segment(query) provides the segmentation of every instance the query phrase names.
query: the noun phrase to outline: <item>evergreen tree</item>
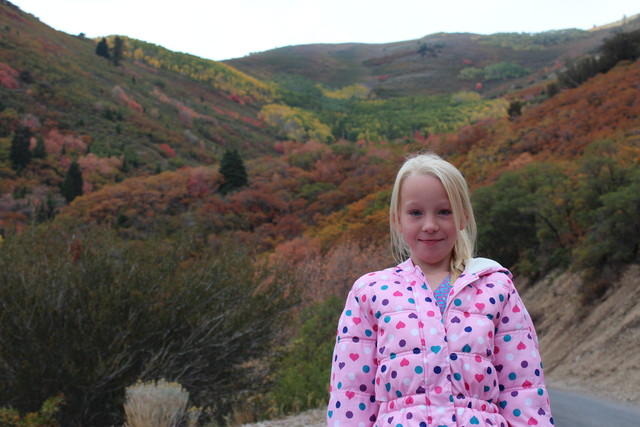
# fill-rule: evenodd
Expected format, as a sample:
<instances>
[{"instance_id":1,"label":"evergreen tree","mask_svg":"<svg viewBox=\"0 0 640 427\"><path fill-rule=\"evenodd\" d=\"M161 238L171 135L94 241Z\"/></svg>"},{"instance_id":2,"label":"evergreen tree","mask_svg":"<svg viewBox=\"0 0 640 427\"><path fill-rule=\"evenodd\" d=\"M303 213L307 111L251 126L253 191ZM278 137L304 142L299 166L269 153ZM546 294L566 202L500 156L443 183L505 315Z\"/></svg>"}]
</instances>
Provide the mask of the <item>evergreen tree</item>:
<instances>
[{"instance_id":1,"label":"evergreen tree","mask_svg":"<svg viewBox=\"0 0 640 427\"><path fill-rule=\"evenodd\" d=\"M116 36L114 40L113 58L112 59L113 63L116 67L120 65L124 55L124 43L123 39L117 36Z\"/></svg>"},{"instance_id":2,"label":"evergreen tree","mask_svg":"<svg viewBox=\"0 0 640 427\"><path fill-rule=\"evenodd\" d=\"M61 186L61 193L65 198L68 203L69 203L77 197L83 194L83 180L79 165L76 161L73 161L70 166L68 170L65 178Z\"/></svg>"},{"instance_id":3,"label":"evergreen tree","mask_svg":"<svg viewBox=\"0 0 640 427\"><path fill-rule=\"evenodd\" d=\"M108 44L106 38L102 38L102 39L98 44L96 48L96 55L101 56L105 58L110 59L109 49Z\"/></svg>"},{"instance_id":4,"label":"evergreen tree","mask_svg":"<svg viewBox=\"0 0 640 427\"><path fill-rule=\"evenodd\" d=\"M243 161L238 151L234 149L225 151L221 163L219 171L223 175L224 181L220 187L220 191L225 194L242 187L248 183L248 179L246 169Z\"/></svg>"},{"instance_id":5,"label":"evergreen tree","mask_svg":"<svg viewBox=\"0 0 640 427\"><path fill-rule=\"evenodd\" d=\"M10 159L13 169L19 172L28 164L30 163L32 155L30 149L31 132L29 128L25 127L20 127L15 133L11 143L10 152Z\"/></svg>"},{"instance_id":6,"label":"evergreen tree","mask_svg":"<svg viewBox=\"0 0 640 427\"><path fill-rule=\"evenodd\" d=\"M46 148L44 142L44 141L40 136L37 140L37 142L33 152L33 158L45 159L47 154L46 152Z\"/></svg>"}]
</instances>

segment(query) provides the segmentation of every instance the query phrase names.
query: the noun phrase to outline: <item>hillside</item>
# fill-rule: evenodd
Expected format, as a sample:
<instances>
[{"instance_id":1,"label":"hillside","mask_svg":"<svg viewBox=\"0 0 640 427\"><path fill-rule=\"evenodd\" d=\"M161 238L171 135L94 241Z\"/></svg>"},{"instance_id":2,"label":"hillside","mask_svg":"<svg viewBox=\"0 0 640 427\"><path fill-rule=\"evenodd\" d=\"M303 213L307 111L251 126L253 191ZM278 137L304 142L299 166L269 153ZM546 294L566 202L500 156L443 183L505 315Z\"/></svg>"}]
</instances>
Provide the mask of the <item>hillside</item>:
<instances>
[{"instance_id":1,"label":"hillside","mask_svg":"<svg viewBox=\"0 0 640 427\"><path fill-rule=\"evenodd\" d=\"M301 75L309 79L337 88L345 85L359 83L367 85L373 92L382 96L405 96L411 94L429 95L475 89L478 80L464 80L457 77L464 68L482 68L498 62L511 62L529 70L523 78L506 82L501 79L483 82L483 95L488 96L501 95L517 86L523 87L553 78L553 74L568 58L574 58L593 51L604 39L623 26L630 30L640 26L640 16L635 16L611 26L585 31L573 29L557 30L534 34L520 33L508 33L483 36L469 33L451 34L431 34L417 40L377 45L357 44L311 45L285 47L226 61L227 64L263 80L269 80L285 74Z\"/></svg>"},{"instance_id":2,"label":"hillside","mask_svg":"<svg viewBox=\"0 0 640 427\"><path fill-rule=\"evenodd\" d=\"M529 311L536 322L545 369L545 373L550 383L557 387L578 390L592 395L605 397L640 406L640 391L637 386L640 382L640 358L637 354L637 344L640 338L640 318L638 264L625 268L619 280L614 281L597 307L586 309L573 297L585 284L582 278L574 273L551 274L540 282L533 283L519 282Z\"/></svg>"},{"instance_id":3,"label":"hillside","mask_svg":"<svg viewBox=\"0 0 640 427\"><path fill-rule=\"evenodd\" d=\"M196 404L216 408L218 420L244 414L250 419L305 409L324 402L335 321L354 276L392 263L387 251L390 185L404 156L421 150L434 150L459 167L469 182L479 229L479 255L495 258L514 271L538 327L549 379L582 389L596 376L607 394L637 402L633 380L624 372L639 367L636 350L638 306L632 283L640 258L640 114L637 16L619 25L587 31L559 30L536 34L437 34L402 43L292 46L221 63L171 51L121 35L108 37L109 59L96 54L100 41L64 34L2 0L0 8L0 244L6 265L20 265L34 284L12 269L0 286L4 296L1 313L24 314L24 324L12 318L0 340L0 371L13 360L20 375L0 387L0 402L31 411L62 390L71 393L63 417L122 421L118 411L126 386L141 378L184 375ZM211 367L193 346L203 330L188 328L213 315L194 293L196 283L226 316L243 307L230 325L215 313L220 328L247 324L242 340L259 327L272 341L240 346L232 335L215 335L243 354L229 372L241 387ZM147 320L159 316L183 348L162 347L155 357L133 351L137 342L152 347L166 331L136 324L139 308ZM223 193L222 155L236 149L249 178L247 184ZM293 301L265 304L261 292L278 284ZM238 280L250 291L252 307L231 299ZM190 372L162 370L162 359L196 364ZM83 191L67 201L64 183L81 175ZM607 346L620 349L611 368L599 368ZM566 66L564 60L595 53L612 60L605 69L593 56ZM34 320L27 310L36 301L53 310ZM256 318L246 307L262 308L284 323ZM23 342L39 319L43 341ZM26 379L47 374L47 381L36 393ZM86 327L91 324L123 344L121 349ZM95 370L75 355L96 350ZM214 341L207 342L219 361L228 356ZM198 380L198 366L217 380L210 384ZM83 391L90 389L92 410L87 414ZM208 267L222 269L213 280ZM562 85L567 74L580 77ZM125 47L115 62L119 42ZM82 310L86 302L96 314ZM150 337L136 336L138 328Z\"/></svg>"},{"instance_id":4,"label":"hillside","mask_svg":"<svg viewBox=\"0 0 640 427\"><path fill-rule=\"evenodd\" d=\"M79 36L71 36L54 30L4 0L0 6L0 21L2 28L0 59L2 66L3 137L17 125L14 115L25 123L24 112L28 112L33 133L44 138L48 151L53 152L48 140L68 138L83 147L79 154L93 153L100 157L123 156L133 169L149 172L186 165L215 163L224 147L233 146L254 154L270 152L264 143L269 134L257 117L260 107L273 98L273 88L223 64L169 51L161 47L121 37L126 47L120 64L116 66L109 59L96 55L96 41ZM109 37L109 43L113 49L115 37Z\"/></svg>"}]
</instances>

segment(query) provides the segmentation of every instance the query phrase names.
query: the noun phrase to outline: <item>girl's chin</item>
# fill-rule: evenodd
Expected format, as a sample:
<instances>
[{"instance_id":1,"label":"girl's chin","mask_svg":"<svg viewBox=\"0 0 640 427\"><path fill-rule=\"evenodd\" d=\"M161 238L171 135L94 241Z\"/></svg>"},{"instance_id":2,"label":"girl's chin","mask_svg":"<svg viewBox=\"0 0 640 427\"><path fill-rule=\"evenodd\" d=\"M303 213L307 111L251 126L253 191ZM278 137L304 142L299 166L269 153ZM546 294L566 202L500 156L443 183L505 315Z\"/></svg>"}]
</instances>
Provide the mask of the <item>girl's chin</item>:
<instances>
[{"instance_id":1,"label":"girl's chin","mask_svg":"<svg viewBox=\"0 0 640 427\"><path fill-rule=\"evenodd\" d=\"M442 242L442 240L419 240L418 242L421 244L429 246L434 246Z\"/></svg>"}]
</instances>

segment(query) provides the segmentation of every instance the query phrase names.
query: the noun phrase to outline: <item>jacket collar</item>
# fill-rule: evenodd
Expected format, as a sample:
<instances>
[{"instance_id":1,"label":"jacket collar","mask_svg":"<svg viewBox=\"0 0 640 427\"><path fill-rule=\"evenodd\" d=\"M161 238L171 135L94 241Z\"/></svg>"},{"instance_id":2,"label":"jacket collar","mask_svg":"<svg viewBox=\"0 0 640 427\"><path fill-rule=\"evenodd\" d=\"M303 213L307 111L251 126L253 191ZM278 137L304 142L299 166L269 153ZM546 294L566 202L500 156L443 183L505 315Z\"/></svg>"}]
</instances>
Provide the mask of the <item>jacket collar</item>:
<instances>
[{"instance_id":1,"label":"jacket collar","mask_svg":"<svg viewBox=\"0 0 640 427\"><path fill-rule=\"evenodd\" d=\"M510 279L512 277L511 273L497 262L487 258L472 258L465 261L465 270L455 282L454 287L464 286L474 281L483 276L496 272L505 272ZM395 270L399 270L419 276L424 280L424 275L420 268L414 264L410 258L397 266Z\"/></svg>"}]
</instances>

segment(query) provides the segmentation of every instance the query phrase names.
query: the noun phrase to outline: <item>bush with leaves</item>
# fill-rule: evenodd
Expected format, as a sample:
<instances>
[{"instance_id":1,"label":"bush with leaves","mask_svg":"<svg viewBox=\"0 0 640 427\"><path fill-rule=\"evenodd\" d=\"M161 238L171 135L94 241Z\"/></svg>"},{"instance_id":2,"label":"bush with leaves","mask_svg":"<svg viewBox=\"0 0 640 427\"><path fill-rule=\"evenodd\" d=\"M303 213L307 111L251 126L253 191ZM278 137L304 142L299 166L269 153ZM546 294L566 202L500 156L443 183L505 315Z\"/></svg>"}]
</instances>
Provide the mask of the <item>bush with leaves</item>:
<instances>
[{"instance_id":1,"label":"bush with leaves","mask_svg":"<svg viewBox=\"0 0 640 427\"><path fill-rule=\"evenodd\" d=\"M635 61L640 55L640 30L636 30L629 32L620 32L610 39L605 40L600 47L598 56L587 56L578 60L574 59L568 61L565 69L558 73L558 80L561 87L566 88L576 88L592 77L599 73L606 73L622 61Z\"/></svg>"},{"instance_id":2,"label":"bush with leaves","mask_svg":"<svg viewBox=\"0 0 640 427\"><path fill-rule=\"evenodd\" d=\"M0 253L0 406L11 407L23 412L36 410L47 397L62 393L67 401L60 414L60 423L65 426L112 425L123 421L122 406L125 388L136 381L163 378L182 383L198 406L215 405L219 415L229 410L238 394L252 389L244 370L246 362L262 356L268 351L289 303L283 276L260 266L232 242L217 242L213 248L186 236L175 240L124 241L108 230L79 231L72 235L50 228L5 238Z\"/></svg>"},{"instance_id":3,"label":"bush with leaves","mask_svg":"<svg viewBox=\"0 0 640 427\"><path fill-rule=\"evenodd\" d=\"M36 412L32 412L28 413L23 416L17 410L10 408L0 408L0 425L4 427L55 427L59 426L56 416L64 402L63 396L59 395L45 400L40 409Z\"/></svg>"},{"instance_id":4,"label":"bush with leaves","mask_svg":"<svg viewBox=\"0 0 640 427\"><path fill-rule=\"evenodd\" d=\"M270 393L270 397L277 408L284 413L296 413L303 410L320 407L327 404L332 352L334 348L337 322L344 304L343 298L333 296L321 303L317 303L305 309L301 316L301 326L290 344L276 362L275 381Z\"/></svg>"},{"instance_id":5,"label":"bush with leaves","mask_svg":"<svg viewBox=\"0 0 640 427\"><path fill-rule=\"evenodd\" d=\"M478 224L478 242L480 254L495 259L507 267L517 269L519 273L534 277L552 268L568 266L570 249L575 242L575 232L569 219L573 212L573 192L567 176L561 165L550 163L534 163L518 171L504 173L497 182L490 186L478 189L473 194L474 211Z\"/></svg>"}]
</instances>

